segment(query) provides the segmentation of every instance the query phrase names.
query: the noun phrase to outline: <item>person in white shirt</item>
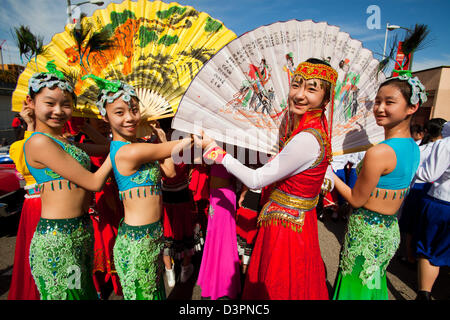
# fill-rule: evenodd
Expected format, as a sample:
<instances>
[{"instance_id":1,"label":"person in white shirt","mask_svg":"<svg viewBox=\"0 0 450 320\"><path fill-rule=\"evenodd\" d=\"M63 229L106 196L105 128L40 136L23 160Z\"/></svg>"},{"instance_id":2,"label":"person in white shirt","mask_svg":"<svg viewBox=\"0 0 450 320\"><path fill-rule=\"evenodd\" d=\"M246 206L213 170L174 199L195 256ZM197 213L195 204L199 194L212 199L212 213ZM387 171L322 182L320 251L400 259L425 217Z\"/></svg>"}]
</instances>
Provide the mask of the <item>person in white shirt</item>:
<instances>
[{"instance_id":1,"label":"person in white shirt","mask_svg":"<svg viewBox=\"0 0 450 320\"><path fill-rule=\"evenodd\" d=\"M415 255L416 239L415 233L417 229L418 219L420 212L420 204L421 200L426 194L432 184L422 180L416 176L411 183L410 191L400 211L399 224L400 230L405 239L405 257L400 258L402 262L407 263L410 267L415 267L416 259ZM441 118L433 118L426 123L424 130L425 134L419 146L420 152L420 162L419 166L429 157L434 143L442 138L442 130L446 121Z\"/></svg>"},{"instance_id":2,"label":"person in white shirt","mask_svg":"<svg viewBox=\"0 0 450 320\"><path fill-rule=\"evenodd\" d=\"M450 122L446 122L442 131L443 139L436 141L433 146L430 155L417 170L416 177L422 181L433 182L427 194L421 201L421 214L419 222L418 238L416 252L418 259L418 292L416 300L430 300L432 288L442 266L450 266Z\"/></svg>"}]
</instances>

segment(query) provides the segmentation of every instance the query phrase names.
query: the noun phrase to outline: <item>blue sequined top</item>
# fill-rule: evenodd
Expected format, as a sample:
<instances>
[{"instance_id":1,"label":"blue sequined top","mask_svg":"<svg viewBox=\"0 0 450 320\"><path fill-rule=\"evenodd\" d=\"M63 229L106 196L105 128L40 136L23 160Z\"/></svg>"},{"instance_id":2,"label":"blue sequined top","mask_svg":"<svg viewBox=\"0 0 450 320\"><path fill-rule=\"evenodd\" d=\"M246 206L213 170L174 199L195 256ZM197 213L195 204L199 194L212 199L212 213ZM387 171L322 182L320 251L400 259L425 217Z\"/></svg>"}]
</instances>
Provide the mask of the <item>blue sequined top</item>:
<instances>
[{"instance_id":1,"label":"blue sequined top","mask_svg":"<svg viewBox=\"0 0 450 320\"><path fill-rule=\"evenodd\" d=\"M65 179L58 174L53 171L49 168L43 168L41 169L32 167L27 161L26 158L25 145L30 138L37 134L42 134L50 138L61 146L65 152L66 152L71 156L86 169L90 171L91 162L89 156L81 149L71 144L63 142L55 138L48 134L39 132L34 132L25 142L23 148L24 153L25 157L25 161L27 168L38 184L41 184L46 182Z\"/></svg>"},{"instance_id":2,"label":"blue sequined top","mask_svg":"<svg viewBox=\"0 0 450 320\"><path fill-rule=\"evenodd\" d=\"M391 147L395 152L397 160L397 164L394 170L388 174L380 177L377 188L394 190L408 188L418 168L420 160L420 150L415 141L411 138L392 138L381 142Z\"/></svg>"},{"instance_id":3,"label":"blue sequined top","mask_svg":"<svg viewBox=\"0 0 450 320\"><path fill-rule=\"evenodd\" d=\"M118 185L119 191L123 192L133 188L139 187L150 186L154 186L160 189L161 180L161 176L160 167L158 161L153 161L142 165L134 174L127 176L121 175L117 169L117 167L115 159L117 151L126 144L130 144L130 142L112 141L110 145L110 157L114 174Z\"/></svg>"}]
</instances>

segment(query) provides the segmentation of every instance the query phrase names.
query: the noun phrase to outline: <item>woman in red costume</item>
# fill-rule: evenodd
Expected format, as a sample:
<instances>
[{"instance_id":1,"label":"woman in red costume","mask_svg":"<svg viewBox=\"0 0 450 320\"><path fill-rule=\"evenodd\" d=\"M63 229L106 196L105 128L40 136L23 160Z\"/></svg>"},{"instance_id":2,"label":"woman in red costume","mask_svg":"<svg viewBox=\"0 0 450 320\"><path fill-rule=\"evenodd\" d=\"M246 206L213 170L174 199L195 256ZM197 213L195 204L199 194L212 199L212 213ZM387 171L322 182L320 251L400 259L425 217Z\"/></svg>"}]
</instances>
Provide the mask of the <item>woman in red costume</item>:
<instances>
[{"instance_id":1,"label":"woman in red costume","mask_svg":"<svg viewBox=\"0 0 450 320\"><path fill-rule=\"evenodd\" d=\"M255 171L246 167L237 160L217 146L211 138L203 136L202 144L206 150L204 157L221 164L248 187L253 189L272 185L272 191L258 218L259 229L250 261L242 297L243 299L302 300L324 300L329 299L326 283L325 268L320 251L317 224L316 206L327 169L331 159L331 149L329 131L325 115L325 106L333 99L332 95L338 73L326 62L316 59L310 59L299 64L292 79L289 90L287 119L281 129L281 151L268 163ZM298 152L303 149L308 152Z\"/></svg>"}]
</instances>

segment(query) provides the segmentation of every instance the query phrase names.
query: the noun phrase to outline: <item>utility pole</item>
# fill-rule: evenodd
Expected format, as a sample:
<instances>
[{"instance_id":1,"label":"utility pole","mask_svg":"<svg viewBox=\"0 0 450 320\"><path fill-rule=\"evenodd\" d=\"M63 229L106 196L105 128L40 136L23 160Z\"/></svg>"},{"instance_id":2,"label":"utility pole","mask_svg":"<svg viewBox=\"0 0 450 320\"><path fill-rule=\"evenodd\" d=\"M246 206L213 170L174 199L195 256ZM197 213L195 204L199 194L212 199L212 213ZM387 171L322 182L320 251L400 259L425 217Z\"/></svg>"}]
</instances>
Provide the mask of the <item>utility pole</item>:
<instances>
[{"instance_id":1,"label":"utility pole","mask_svg":"<svg viewBox=\"0 0 450 320\"><path fill-rule=\"evenodd\" d=\"M7 40L3 40L0 45L0 62L2 70L4 71L3 55L2 53L3 45L6 41Z\"/></svg>"}]
</instances>

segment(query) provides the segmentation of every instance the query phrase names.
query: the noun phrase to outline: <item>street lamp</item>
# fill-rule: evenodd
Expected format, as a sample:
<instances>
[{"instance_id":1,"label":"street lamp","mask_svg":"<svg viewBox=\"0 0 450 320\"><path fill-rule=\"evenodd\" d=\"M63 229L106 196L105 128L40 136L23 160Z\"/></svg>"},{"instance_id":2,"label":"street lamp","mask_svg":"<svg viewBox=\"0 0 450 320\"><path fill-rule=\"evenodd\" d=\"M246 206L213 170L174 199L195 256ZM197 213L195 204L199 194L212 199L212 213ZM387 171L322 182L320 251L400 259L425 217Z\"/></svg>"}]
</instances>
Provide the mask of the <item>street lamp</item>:
<instances>
[{"instance_id":1,"label":"street lamp","mask_svg":"<svg viewBox=\"0 0 450 320\"><path fill-rule=\"evenodd\" d=\"M102 6L104 3L104 1L99 1L95 0L85 1L72 5L70 0L67 0L67 10L69 21L69 23L72 23L72 13L73 9L84 4L94 4L98 6Z\"/></svg>"},{"instance_id":2,"label":"street lamp","mask_svg":"<svg viewBox=\"0 0 450 320\"><path fill-rule=\"evenodd\" d=\"M389 23L388 22L386 26L385 39L383 53L383 59L385 59L385 54L387 42L388 31L391 31L397 29L403 29L408 31L412 31L410 29L396 25L389 25Z\"/></svg>"}]
</instances>

